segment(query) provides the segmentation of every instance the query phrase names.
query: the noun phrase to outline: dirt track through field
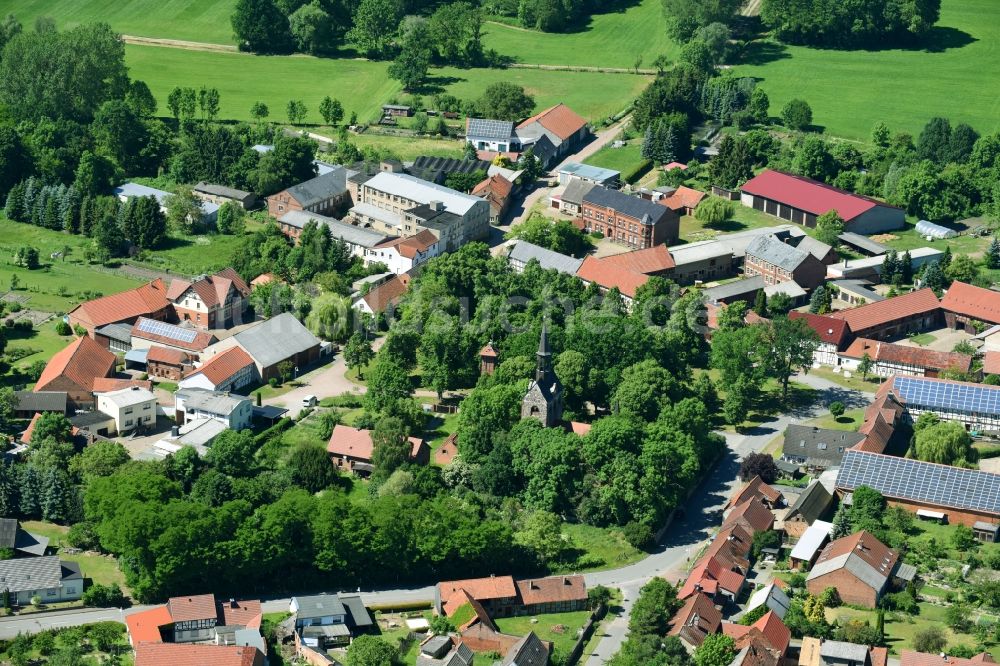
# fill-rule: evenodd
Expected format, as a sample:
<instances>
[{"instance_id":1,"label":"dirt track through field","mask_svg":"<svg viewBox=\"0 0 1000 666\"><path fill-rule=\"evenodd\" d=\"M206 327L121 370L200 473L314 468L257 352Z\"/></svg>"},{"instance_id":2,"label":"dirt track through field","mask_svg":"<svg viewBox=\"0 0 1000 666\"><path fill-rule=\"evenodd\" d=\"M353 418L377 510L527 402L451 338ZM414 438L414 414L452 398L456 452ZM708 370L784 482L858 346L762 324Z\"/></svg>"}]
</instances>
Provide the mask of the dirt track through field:
<instances>
[{"instance_id":1,"label":"dirt track through field","mask_svg":"<svg viewBox=\"0 0 1000 666\"><path fill-rule=\"evenodd\" d=\"M218 44L169 39L143 37L127 35L122 35L123 41L128 44L165 47L197 51L222 52L238 52L237 46L232 45Z\"/></svg>"}]
</instances>

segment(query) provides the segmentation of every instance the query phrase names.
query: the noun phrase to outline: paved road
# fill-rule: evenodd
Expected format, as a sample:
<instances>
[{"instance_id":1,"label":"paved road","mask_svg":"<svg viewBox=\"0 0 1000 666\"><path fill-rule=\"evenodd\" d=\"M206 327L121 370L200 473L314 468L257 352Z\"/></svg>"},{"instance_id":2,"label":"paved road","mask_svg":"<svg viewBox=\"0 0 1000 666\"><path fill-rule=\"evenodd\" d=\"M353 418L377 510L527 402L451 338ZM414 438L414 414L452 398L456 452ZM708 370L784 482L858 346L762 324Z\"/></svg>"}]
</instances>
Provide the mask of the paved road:
<instances>
[{"instance_id":1,"label":"paved road","mask_svg":"<svg viewBox=\"0 0 1000 666\"><path fill-rule=\"evenodd\" d=\"M722 508L737 484L739 459L749 453L761 450L791 422L826 414L829 402L840 400L850 408L866 404L874 396L846 389L814 375L800 375L795 379L820 391L814 404L777 417L741 434L725 433L729 451L686 504L686 517L675 522L666 532L657 550L641 561L624 567L584 574L588 586L600 585L621 588L624 601L603 627L603 633L593 655L589 656L585 666L599 666L619 650L627 635L629 612L641 586L653 576L663 576L674 582L685 575L685 569L721 521ZM45 629L86 624L101 621L118 620L149 607L138 606L124 611L116 609L80 609L0 619L0 639L9 639L20 633L36 633ZM361 591L365 604L374 605L433 600L433 586ZM339 373L340 381L334 376L339 358L309 383L316 395L335 395L342 392L343 368ZM280 612L288 609L288 598L264 599L264 612ZM310 392L304 387L274 399L296 400L295 391ZM320 392L316 387L319 383L335 389L333 393Z\"/></svg>"}]
</instances>

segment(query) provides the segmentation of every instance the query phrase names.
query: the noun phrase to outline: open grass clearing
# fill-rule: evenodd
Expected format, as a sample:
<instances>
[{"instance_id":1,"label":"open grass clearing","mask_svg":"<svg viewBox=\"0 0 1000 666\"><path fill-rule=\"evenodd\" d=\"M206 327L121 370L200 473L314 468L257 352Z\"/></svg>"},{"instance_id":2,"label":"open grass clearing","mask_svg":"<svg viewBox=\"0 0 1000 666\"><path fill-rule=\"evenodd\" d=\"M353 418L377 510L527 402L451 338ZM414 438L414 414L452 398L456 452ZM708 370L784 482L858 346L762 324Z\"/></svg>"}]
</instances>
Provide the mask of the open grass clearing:
<instances>
[{"instance_id":1,"label":"open grass clearing","mask_svg":"<svg viewBox=\"0 0 1000 666\"><path fill-rule=\"evenodd\" d=\"M899 613L887 613L885 621L886 641L891 653L898 655L904 649L915 649L913 642L917 633L929 627L938 627L944 631L949 647L962 644L972 646L979 642L974 635L956 632L945 625L945 607L921 601L919 605L919 614L911 616ZM843 622L853 620L868 622L874 627L876 620L875 610L865 610L854 608L840 607L826 610L828 621L838 620ZM992 645L991 640L986 645Z\"/></svg>"},{"instance_id":2,"label":"open grass clearing","mask_svg":"<svg viewBox=\"0 0 1000 666\"><path fill-rule=\"evenodd\" d=\"M59 552L59 558L79 563L83 576L90 579L95 583L108 585L117 584L127 591L123 574L118 568L116 560L112 556L93 553L72 553ZM22 528L29 532L50 538L49 547L56 550L66 545L66 538L69 528L45 521L21 521Z\"/></svg>"},{"instance_id":3,"label":"open grass clearing","mask_svg":"<svg viewBox=\"0 0 1000 666\"><path fill-rule=\"evenodd\" d=\"M874 393L878 388L882 381L879 377L871 376L865 381L860 374L852 373L850 377L845 377L843 372L837 373L833 372L829 367L822 367L820 368L810 368L809 372L820 378L830 381L848 389L869 393Z\"/></svg>"},{"instance_id":4,"label":"open grass clearing","mask_svg":"<svg viewBox=\"0 0 1000 666\"><path fill-rule=\"evenodd\" d=\"M565 523L562 531L576 550L580 551L580 558L569 566L559 569L553 573L572 573L613 568L629 565L644 558L647 554L629 544L620 530L613 528L601 528L583 524L575 524Z\"/></svg>"},{"instance_id":5,"label":"open grass clearing","mask_svg":"<svg viewBox=\"0 0 1000 666\"><path fill-rule=\"evenodd\" d=\"M706 223L693 216L683 216L680 221L680 237L683 242L695 242L713 239L721 234L731 233L785 224L786 222L765 214L752 208L740 205L739 202L734 202L734 212L731 219L720 223Z\"/></svg>"},{"instance_id":6,"label":"open grass clearing","mask_svg":"<svg viewBox=\"0 0 1000 666\"><path fill-rule=\"evenodd\" d=\"M498 628L503 632L511 635L522 636L532 631L541 639L552 642L556 653L566 655L571 651L578 637L578 631L586 623L590 616L590 611L576 611L569 612L500 618L495 619Z\"/></svg>"},{"instance_id":7,"label":"open grass clearing","mask_svg":"<svg viewBox=\"0 0 1000 666\"><path fill-rule=\"evenodd\" d=\"M138 265L155 269L164 269L187 275L193 275L216 272L231 265L235 248L241 237L221 234L211 234L188 236L171 233L162 247L150 252Z\"/></svg>"},{"instance_id":8,"label":"open grass clearing","mask_svg":"<svg viewBox=\"0 0 1000 666\"><path fill-rule=\"evenodd\" d=\"M807 424L823 428L848 431L856 431L864 421L864 409L862 408L848 410L839 417L834 417L831 413L808 421Z\"/></svg>"},{"instance_id":9,"label":"open grass clearing","mask_svg":"<svg viewBox=\"0 0 1000 666\"><path fill-rule=\"evenodd\" d=\"M598 151L593 155L585 160L585 163L596 166L620 171L622 180L632 181L650 168L650 162L641 155L641 140L632 140L624 146L616 148L609 144Z\"/></svg>"},{"instance_id":10,"label":"open grass clearing","mask_svg":"<svg viewBox=\"0 0 1000 666\"><path fill-rule=\"evenodd\" d=\"M953 254L970 254L975 255L982 252L989 246L990 236L975 236L965 232L969 230L962 223L947 225L963 234L946 240L935 240L929 241L915 230L916 218L909 218L904 229L890 232L878 240L895 249L901 253L907 250L924 247L936 248L943 251L945 246L950 247Z\"/></svg>"},{"instance_id":11,"label":"open grass clearing","mask_svg":"<svg viewBox=\"0 0 1000 666\"><path fill-rule=\"evenodd\" d=\"M923 49L841 50L786 46L771 42L759 43L748 55L750 63L735 68L737 73L758 78L761 86L770 96L772 116L777 116L785 103L794 97L806 100L813 109L813 123L833 135L867 141L874 122L883 120L894 130L902 130L916 135L932 116L946 116L954 123L967 122L984 135L1000 128L1000 117L996 113L1000 100L1000 90L994 79L1000 39L1000 7L992 0L942 0L939 20Z\"/></svg>"}]
</instances>

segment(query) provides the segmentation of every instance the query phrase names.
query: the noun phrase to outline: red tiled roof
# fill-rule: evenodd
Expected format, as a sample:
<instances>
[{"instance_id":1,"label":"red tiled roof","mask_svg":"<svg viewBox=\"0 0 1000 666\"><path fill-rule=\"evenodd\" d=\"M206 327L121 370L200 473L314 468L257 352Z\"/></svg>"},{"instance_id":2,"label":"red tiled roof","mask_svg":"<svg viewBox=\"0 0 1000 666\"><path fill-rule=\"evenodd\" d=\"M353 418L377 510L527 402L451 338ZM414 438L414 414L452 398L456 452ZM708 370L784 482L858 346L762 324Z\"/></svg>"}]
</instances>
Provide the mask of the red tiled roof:
<instances>
[{"instance_id":1,"label":"red tiled roof","mask_svg":"<svg viewBox=\"0 0 1000 666\"><path fill-rule=\"evenodd\" d=\"M787 650L790 643L791 635L790 631L775 612L772 610L766 613L751 626L757 629L761 632L771 645L775 649L784 654Z\"/></svg>"},{"instance_id":2,"label":"red tiled roof","mask_svg":"<svg viewBox=\"0 0 1000 666\"><path fill-rule=\"evenodd\" d=\"M517 589L511 575L439 582L438 589L445 614L450 616L459 607L468 601L466 595L478 601L498 599L511 599L517 597Z\"/></svg>"},{"instance_id":3,"label":"red tiled roof","mask_svg":"<svg viewBox=\"0 0 1000 666\"><path fill-rule=\"evenodd\" d=\"M983 372L986 374L1000 374L1000 351L988 351L984 353L983 364Z\"/></svg>"},{"instance_id":4,"label":"red tiled roof","mask_svg":"<svg viewBox=\"0 0 1000 666\"><path fill-rule=\"evenodd\" d=\"M653 247L605 257L601 261L635 273L650 275L666 271L675 267L675 262L666 245L659 245Z\"/></svg>"},{"instance_id":5,"label":"red tiled roof","mask_svg":"<svg viewBox=\"0 0 1000 666\"><path fill-rule=\"evenodd\" d=\"M591 256L587 256L577 271L577 276L587 282L592 282L607 290L616 287L625 297L634 298L638 288L648 282L648 276L621 267L613 263Z\"/></svg>"},{"instance_id":6,"label":"red tiled roof","mask_svg":"<svg viewBox=\"0 0 1000 666\"><path fill-rule=\"evenodd\" d=\"M458 454L457 447L457 434L452 432L446 439L437 449L434 454L434 462L439 465L444 466L451 464Z\"/></svg>"},{"instance_id":7,"label":"red tiled roof","mask_svg":"<svg viewBox=\"0 0 1000 666\"><path fill-rule=\"evenodd\" d=\"M937 370L952 369L967 373L971 367L972 357L968 355L952 352L942 352L909 345L896 344L878 341L865 338L858 338L841 354L849 358L861 359L867 353L873 361L880 361L914 366L926 369Z\"/></svg>"},{"instance_id":8,"label":"red tiled roof","mask_svg":"<svg viewBox=\"0 0 1000 666\"><path fill-rule=\"evenodd\" d=\"M572 433L582 437L588 434L592 428L592 424L573 421L569 422L570 430Z\"/></svg>"},{"instance_id":9,"label":"red tiled roof","mask_svg":"<svg viewBox=\"0 0 1000 666\"><path fill-rule=\"evenodd\" d=\"M586 120L577 114L564 104L560 103L541 112L525 120L516 127L520 129L537 122L544 128L564 141L586 126Z\"/></svg>"},{"instance_id":10,"label":"red tiled roof","mask_svg":"<svg viewBox=\"0 0 1000 666\"><path fill-rule=\"evenodd\" d=\"M121 322L141 316L153 315L167 307L166 287L161 279L157 278L149 283L124 292L103 297L82 303L70 312L70 316L95 328L112 323Z\"/></svg>"},{"instance_id":11,"label":"red tiled roof","mask_svg":"<svg viewBox=\"0 0 1000 666\"><path fill-rule=\"evenodd\" d=\"M418 253L426 252L431 247L438 242L438 238L429 229L424 229L414 236L396 238L381 242L374 247L381 248L395 247L401 256L411 259L415 258Z\"/></svg>"},{"instance_id":12,"label":"red tiled roof","mask_svg":"<svg viewBox=\"0 0 1000 666\"><path fill-rule=\"evenodd\" d=\"M218 386L235 375L239 371L254 364L253 360L240 346L234 346L212 357L200 367L186 374L185 378L200 374L210 381L213 385Z\"/></svg>"},{"instance_id":13,"label":"red tiled roof","mask_svg":"<svg viewBox=\"0 0 1000 666\"><path fill-rule=\"evenodd\" d=\"M674 161L663 166L663 171L668 171L672 170L676 168L677 169L685 170L689 167L686 164Z\"/></svg>"},{"instance_id":14,"label":"red tiled roof","mask_svg":"<svg viewBox=\"0 0 1000 666\"><path fill-rule=\"evenodd\" d=\"M171 281L167 294L167 299L174 303L190 289L210 308L224 305L231 288L236 290L241 296L249 295L249 288L239 275L231 268L227 268L213 275L204 276L193 282L180 279L175 279Z\"/></svg>"},{"instance_id":15,"label":"red tiled roof","mask_svg":"<svg viewBox=\"0 0 1000 666\"><path fill-rule=\"evenodd\" d=\"M252 279L250 285L254 287L270 283L270 282L279 281L279 278L272 273L264 273Z\"/></svg>"},{"instance_id":16,"label":"red tiled roof","mask_svg":"<svg viewBox=\"0 0 1000 666\"><path fill-rule=\"evenodd\" d=\"M162 641L159 627L173 622L169 609L165 605L161 605L148 610L127 615L125 620L129 637L133 646L137 646L141 643L147 642L158 643Z\"/></svg>"},{"instance_id":17,"label":"red tiled roof","mask_svg":"<svg viewBox=\"0 0 1000 666\"><path fill-rule=\"evenodd\" d=\"M498 173L483 180L474 187L471 194L492 201L500 205L510 196L514 185L506 178Z\"/></svg>"},{"instance_id":18,"label":"red tiled roof","mask_svg":"<svg viewBox=\"0 0 1000 666\"><path fill-rule=\"evenodd\" d=\"M863 434L867 437L851 448L868 452L881 453L886 449L894 431L895 419L889 419L881 412L875 412L871 418L867 418L859 429L859 433Z\"/></svg>"},{"instance_id":19,"label":"red tiled roof","mask_svg":"<svg viewBox=\"0 0 1000 666\"><path fill-rule=\"evenodd\" d=\"M700 645L707 635L717 633L722 622L722 613L718 611L710 598L701 593L696 593L687 599L684 604L671 619L669 625L668 636L683 636L687 641L696 646Z\"/></svg>"},{"instance_id":20,"label":"red tiled roof","mask_svg":"<svg viewBox=\"0 0 1000 666\"><path fill-rule=\"evenodd\" d=\"M676 212L686 208L695 209L707 195L703 192L681 185L677 189L674 193L669 196L662 198L657 202Z\"/></svg>"},{"instance_id":21,"label":"red tiled roof","mask_svg":"<svg viewBox=\"0 0 1000 666\"><path fill-rule=\"evenodd\" d=\"M259 630L262 620L262 607L260 600L226 600L217 602L217 615L219 626L240 626Z\"/></svg>"},{"instance_id":22,"label":"red tiled roof","mask_svg":"<svg viewBox=\"0 0 1000 666\"><path fill-rule=\"evenodd\" d=\"M338 424L334 428L328 443L327 452L339 456L345 456L366 462L371 462L373 446L370 430L360 429ZM411 444L411 457L416 458L424 441L417 437L408 437Z\"/></svg>"},{"instance_id":23,"label":"red tiled roof","mask_svg":"<svg viewBox=\"0 0 1000 666\"><path fill-rule=\"evenodd\" d=\"M788 314L788 319L803 319L809 327L817 333L821 342L835 345L839 350L850 336L851 330L847 321L833 317L793 311Z\"/></svg>"},{"instance_id":24,"label":"red tiled roof","mask_svg":"<svg viewBox=\"0 0 1000 666\"><path fill-rule=\"evenodd\" d=\"M155 362L179 366L189 362L190 358L185 352L175 349L157 346L153 346L148 349L147 356L147 362Z\"/></svg>"},{"instance_id":25,"label":"red tiled roof","mask_svg":"<svg viewBox=\"0 0 1000 666\"><path fill-rule=\"evenodd\" d=\"M936 311L941 307L933 291L929 288L925 288L885 300L831 313L829 317L846 321L852 331L857 334L909 317L926 314Z\"/></svg>"},{"instance_id":26,"label":"red tiled roof","mask_svg":"<svg viewBox=\"0 0 1000 666\"><path fill-rule=\"evenodd\" d=\"M380 313L385 311L389 307L398 303L407 290L410 278L406 273L396 276L369 291L363 298L374 313Z\"/></svg>"},{"instance_id":27,"label":"red tiled roof","mask_svg":"<svg viewBox=\"0 0 1000 666\"><path fill-rule=\"evenodd\" d=\"M191 342L174 337L149 332L142 330L143 322L151 320L145 317L139 317L132 328L132 337L159 343L166 346L181 348L193 352L201 352L216 341L216 337L208 332L184 326L178 327L195 334Z\"/></svg>"},{"instance_id":28,"label":"red tiled roof","mask_svg":"<svg viewBox=\"0 0 1000 666\"><path fill-rule=\"evenodd\" d=\"M134 662L135 666L258 666L264 663L263 656L256 647L165 643L142 643L137 648Z\"/></svg>"},{"instance_id":29,"label":"red tiled roof","mask_svg":"<svg viewBox=\"0 0 1000 666\"><path fill-rule=\"evenodd\" d=\"M498 358L498 352L492 344L493 343L489 343L485 346L484 346L480 352L480 357L494 358Z\"/></svg>"},{"instance_id":30,"label":"red tiled roof","mask_svg":"<svg viewBox=\"0 0 1000 666\"><path fill-rule=\"evenodd\" d=\"M520 157L520 153L507 151L508 152L501 152L485 150L477 150L477 159L492 163L497 156L503 156L512 162L517 162Z\"/></svg>"},{"instance_id":31,"label":"red tiled roof","mask_svg":"<svg viewBox=\"0 0 1000 666\"><path fill-rule=\"evenodd\" d=\"M34 387L34 391L41 391L58 377L64 377L81 387L93 392L95 378L107 377L115 371L116 356L90 337L84 336L74 340L66 347L55 354L44 369Z\"/></svg>"},{"instance_id":32,"label":"red tiled roof","mask_svg":"<svg viewBox=\"0 0 1000 666\"><path fill-rule=\"evenodd\" d=\"M888 654L888 648L884 647L871 647L869 650L872 666L887 666Z\"/></svg>"},{"instance_id":33,"label":"red tiled roof","mask_svg":"<svg viewBox=\"0 0 1000 666\"><path fill-rule=\"evenodd\" d=\"M835 209L839 216L848 223L857 217L877 206L892 207L882 202L855 194L800 176L773 170L766 170L742 186L742 191L773 200L818 216Z\"/></svg>"},{"instance_id":34,"label":"red tiled roof","mask_svg":"<svg viewBox=\"0 0 1000 666\"><path fill-rule=\"evenodd\" d=\"M167 607L174 622L179 622L218 618L214 594L204 594L192 596L170 598L167 603Z\"/></svg>"},{"instance_id":35,"label":"red tiled roof","mask_svg":"<svg viewBox=\"0 0 1000 666\"><path fill-rule=\"evenodd\" d=\"M992 324L1000 324L1000 292L960 282L954 281L941 300L941 306L944 310L976 319Z\"/></svg>"},{"instance_id":36,"label":"red tiled roof","mask_svg":"<svg viewBox=\"0 0 1000 666\"><path fill-rule=\"evenodd\" d=\"M741 636L735 640L735 646L738 651L730 666L778 666L781 662L782 654L777 650L772 648L767 638L756 627L748 627L745 632L741 632Z\"/></svg>"},{"instance_id":37,"label":"red tiled roof","mask_svg":"<svg viewBox=\"0 0 1000 666\"><path fill-rule=\"evenodd\" d=\"M900 657L900 666L971 666L975 664L991 663L995 663L991 655L985 652L968 659L944 655L923 653L909 650L902 650Z\"/></svg>"},{"instance_id":38,"label":"red tiled roof","mask_svg":"<svg viewBox=\"0 0 1000 666\"><path fill-rule=\"evenodd\" d=\"M718 555L707 555L697 563L685 583L678 592L678 598L685 599L692 594L702 591L708 594L713 594L720 588L736 596L742 588L745 578L744 574L728 569L724 561L720 560Z\"/></svg>"},{"instance_id":39,"label":"red tiled roof","mask_svg":"<svg viewBox=\"0 0 1000 666\"><path fill-rule=\"evenodd\" d=\"M783 496L780 492L764 482L762 478L758 475L748 482L734 494L727 505L727 508L736 506L753 498L762 498L774 504L780 501Z\"/></svg>"},{"instance_id":40,"label":"red tiled roof","mask_svg":"<svg viewBox=\"0 0 1000 666\"><path fill-rule=\"evenodd\" d=\"M822 564L843 556L848 556L838 568L846 568L851 557L857 557L886 579L890 575L898 558L898 552L890 548L881 542L865 529L850 535L830 542L822 551L813 568L814 573ZM824 575L833 572L824 570Z\"/></svg>"},{"instance_id":41,"label":"red tiled roof","mask_svg":"<svg viewBox=\"0 0 1000 666\"><path fill-rule=\"evenodd\" d=\"M523 604L528 605L576 601L587 599L587 591L583 576L579 575L564 575L533 579L529 579L514 581Z\"/></svg>"},{"instance_id":42,"label":"red tiled roof","mask_svg":"<svg viewBox=\"0 0 1000 666\"><path fill-rule=\"evenodd\" d=\"M105 393L126 388L137 387L152 390L153 383L148 380L142 380L118 378L108 378L101 377L93 379L92 392L97 393Z\"/></svg>"},{"instance_id":43,"label":"red tiled roof","mask_svg":"<svg viewBox=\"0 0 1000 666\"><path fill-rule=\"evenodd\" d=\"M723 522L724 527L734 523L743 523L751 530L755 532L770 530L773 525L774 518L771 512L760 499L755 497L734 507Z\"/></svg>"}]
</instances>

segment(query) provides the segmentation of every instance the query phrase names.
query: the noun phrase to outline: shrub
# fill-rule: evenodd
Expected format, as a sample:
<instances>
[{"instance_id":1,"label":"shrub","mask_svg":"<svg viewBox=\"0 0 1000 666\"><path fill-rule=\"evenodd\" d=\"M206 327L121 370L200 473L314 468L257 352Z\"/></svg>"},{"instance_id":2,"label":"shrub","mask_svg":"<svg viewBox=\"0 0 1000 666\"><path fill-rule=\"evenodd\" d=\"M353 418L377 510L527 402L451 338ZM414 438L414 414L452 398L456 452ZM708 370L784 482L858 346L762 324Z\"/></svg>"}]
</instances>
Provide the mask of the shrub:
<instances>
[{"instance_id":1,"label":"shrub","mask_svg":"<svg viewBox=\"0 0 1000 666\"><path fill-rule=\"evenodd\" d=\"M913 639L913 647L917 652L932 653L940 653L948 643L944 632L942 628L938 626L930 626L926 628L916 632Z\"/></svg>"},{"instance_id":2,"label":"shrub","mask_svg":"<svg viewBox=\"0 0 1000 666\"><path fill-rule=\"evenodd\" d=\"M695 218L708 224L718 224L726 221L732 218L735 213L735 207L733 203L720 197L710 197L700 203L694 212Z\"/></svg>"},{"instance_id":3,"label":"shrub","mask_svg":"<svg viewBox=\"0 0 1000 666\"><path fill-rule=\"evenodd\" d=\"M94 584L83 593L83 601L86 606L101 607L122 607L125 603L125 597L123 592L117 584L108 585L98 584Z\"/></svg>"},{"instance_id":4,"label":"shrub","mask_svg":"<svg viewBox=\"0 0 1000 666\"><path fill-rule=\"evenodd\" d=\"M647 548L652 544L654 535L651 527L642 522L632 521L624 526L623 530L623 534L627 542L634 547L642 550Z\"/></svg>"},{"instance_id":5,"label":"shrub","mask_svg":"<svg viewBox=\"0 0 1000 666\"><path fill-rule=\"evenodd\" d=\"M833 587L826 587L820 596L820 599L824 607L831 608L839 607L842 603L837 588Z\"/></svg>"},{"instance_id":6,"label":"shrub","mask_svg":"<svg viewBox=\"0 0 1000 666\"><path fill-rule=\"evenodd\" d=\"M78 324L73 327L74 332L79 338L87 334L87 329L82 326Z\"/></svg>"},{"instance_id":7,"label":"shrub","mask_svg":"<svg viewBox=\"0 0 1000 666\"><path fill-rule=\"evenodd\" d=\"M278 379L273 377L268 380L268 385L272 388L276 388L278 385Z\"/></svg>"},{"instance_id":8,"label":"shrub","mask_svg":"<svg viewBox=\"0 0 1000 666\"><path fill-rule=\"evenodd\" d=\"M97 547L98 543L98 538L92 522L84 521L75 524L71 526L67 534L67 541L70 546L84 550L91 550Z\"/></svg>"},{"instance_id":9,"label":"shrub","mask_svg":"<svg viewBox=\"0 0 1000 666\"><path fill-rule=\"evenodd\" d=\"M72 330L71 326L67 322L63 320L59 320L56 325L55 330L57 334L61 336L68 336L72 334Z\"/></svg>"}]
</instances>

